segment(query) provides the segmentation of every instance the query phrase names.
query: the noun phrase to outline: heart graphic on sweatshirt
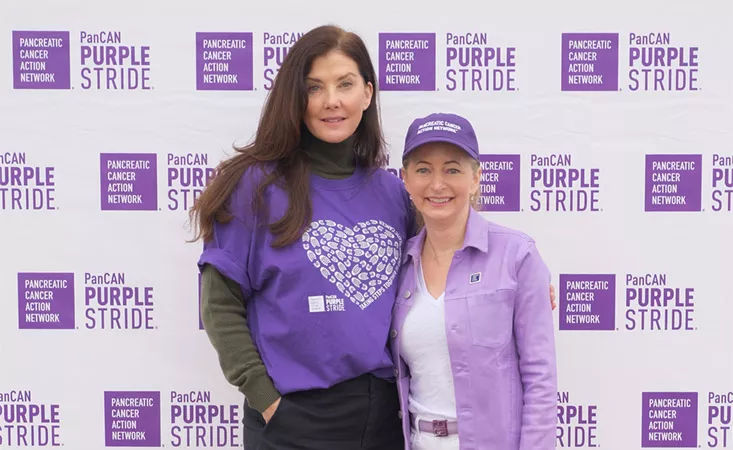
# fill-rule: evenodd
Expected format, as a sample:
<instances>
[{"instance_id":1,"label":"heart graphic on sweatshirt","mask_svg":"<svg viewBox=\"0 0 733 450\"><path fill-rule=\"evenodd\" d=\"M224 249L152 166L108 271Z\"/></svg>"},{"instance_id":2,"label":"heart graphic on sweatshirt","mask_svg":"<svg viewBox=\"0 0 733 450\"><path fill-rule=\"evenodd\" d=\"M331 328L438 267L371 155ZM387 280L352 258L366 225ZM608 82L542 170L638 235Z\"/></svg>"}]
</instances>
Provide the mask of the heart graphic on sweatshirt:
<instances>
[{"instance_id":1,"label":"heart graphic on sweatshirt","mask_svg":"<svg viewBox=\"0 0 733 450\"><path fill-rule=\"evenodd\" d=\"M361 222L351 228L342 225L331 220L320 220L312 222L302 237L302 243L308 258L323 277L337 287L342 294L363 310L383 294L393 283L401 260L402 238L394 228L383 222L376 220Z\"/></svg>"}]
</instances>

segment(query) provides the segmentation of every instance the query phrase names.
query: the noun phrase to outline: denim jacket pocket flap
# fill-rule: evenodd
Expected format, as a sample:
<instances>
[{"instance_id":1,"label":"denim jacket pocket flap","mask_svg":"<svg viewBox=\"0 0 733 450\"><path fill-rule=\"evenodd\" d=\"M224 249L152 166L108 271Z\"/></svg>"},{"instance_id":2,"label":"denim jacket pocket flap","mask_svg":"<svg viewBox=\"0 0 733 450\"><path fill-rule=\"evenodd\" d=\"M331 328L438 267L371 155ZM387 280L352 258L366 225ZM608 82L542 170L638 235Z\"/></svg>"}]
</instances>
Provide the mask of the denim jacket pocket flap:
<instances>
[{"instance_id":1,"label":"denim jacket pocket flap","mask_svg":"<svg viewBox=\"0 0 733 450\"><path fill-rule=\"evenodd\" d=\"M513 319L515 291L508 289L474 295L467 297L467 305L472 341L473 345L492 348L499 348L505 346L509 341L513 332Z\"/></svg>"}]
</instances>

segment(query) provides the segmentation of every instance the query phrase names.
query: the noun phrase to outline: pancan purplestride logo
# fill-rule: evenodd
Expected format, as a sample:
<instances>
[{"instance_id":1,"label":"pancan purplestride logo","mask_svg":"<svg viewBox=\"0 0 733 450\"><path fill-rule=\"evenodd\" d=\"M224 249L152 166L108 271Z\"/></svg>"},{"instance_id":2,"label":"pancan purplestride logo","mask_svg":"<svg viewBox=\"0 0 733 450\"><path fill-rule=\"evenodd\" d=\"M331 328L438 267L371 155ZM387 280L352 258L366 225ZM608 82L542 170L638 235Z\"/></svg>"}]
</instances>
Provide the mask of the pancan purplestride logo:
<instances>
[{"instance_id":1,"label":"pancan purplestride logo","mask_svg":"<svg viewBox=\"0 0 733 450\"><path fill-rule=\"evenodd\" d=\"M167 185L168 189L167 198L168 202L167 207L169 211L176 211L180 210L187 211L192 207L195 200L200 196L208 182L214 177L215 169L209 166L209 158L207 154L198 154L190 153L183 155L176 155L169 153L166 158L167 162Z\"/></svg>"},{"instance_id":2,"label":"pancan purplestride logo","mask_svg":"<svg viewBox=\"0 0 733 450\"><path fill-rule=\"evenodd\" d=\"M104 153L100 155L101 189L101 210L158 210L157 187L157 154L116 154Z\"/></svg>"},{"instance_id":3,"label":"pancan purplestride logo","mask_svg":"<svg viewBox=\"0 0 733 450\"><path fill-rule=\"evenodd\" d=\"M436 87L436 38L435 33L379 33L379 86L382 91L434 91Z\"/></svg>"},{"instance_id":4,"label":"pancan purplestride logo","mask_svg":"<svg viewBox=\"0 0 733 450\"><path fill-rule=\"evenodd\" d=\"M712 183L712 192L711 197L712 205L711 209L716 212L725 211L729 212L733 211L733 155L728 156L716 154L712 155L712 173L711 177Z\"/></svg>"},{"instance_id":5,"label":"pancan purplestride logo","mask_svg":"<svg viewBox=\"0 0 733 450\"><path fill-rule=\"evenodd\" d=\"M619 55L619 33L562 33L562 58L561 91L618 91Z\"/></svg>"},{"instance_id":6,"label":"pancan purplestride logo","mask_svg":"<svg viewBox=\"0 0 733 450\"><path fill-rule=\"evenodd\" d=\"M578 402L575 398L571 398L571 393L566 391L557 393L557 412L556 448L599 448L598 435L598 429L599 425L598 416L598 405L582 402Z\"/></svg>"},{"instance_id":7,"label":"pancan purplestride logo","mask_svg":"<svg viewBox=\"0 0 733 450\"><path fill-rule=\"evenodd\" d=\"M699 46L685 46L673 41L670 32L656 33L658 32L640 33L631 32L629 36L628 65L628 90L633 91L699 91Z\"/></svg>"},{"instance_id":8,"label":"pancan purplestride logo","mask_svg":"<svg viewBox=\"0 0 733 450\"><path fill-rule=\"evenodd\" d=\"M664 273L648 273L644 274L625 274L625 306L626 330L651 331L692 331L697 330L694 317L696 297L695 288L687 286L679 287L668 282L668 275Z\"/></svg>"},{"instance_id":9,"label":"pancan purplestride logo","mask_svg":"<svg viewBox=\"0 0 733 450\"><path fill-rule=\"evenodd\" d=\"M0 392L0 447L8 447L12 448L19 447L58 447L65 446L61 438L62 424L61 415L62 409L60 405L55 403L44 403L37 400L31 390L12 390L10 391Z\"/></svg>"},{"instance_id":10,"label":"pancan purplestride logo","mask_svg":"<svg viewBox=\"0 0 733 450\"><path fill-rule=\"evenodd\" d=\"M155 291L153 286L141 285L130 283L126 274L122 272L109 272L97 274L84 273L84 284L85 328L100 330L152 330L158 328L154 325L155 309Z\"/></svg>"},{"instance_id":11,"label":"pancan purplestride logo","mask_svg":"<svg viewBox=\"0 0 733 450\"><path fill-rule=\"evenodd\" d=\"M160 391L105 391L104 396L105 422L105 447L161 447L161 418Z\"/></svg>"},{"instance_id":12,"label":"pancan purplestride logo","mask_svg":"<svg viewBox=\"0 0 733 450\"><path fill-rule=\"evenodd\" d=\"M302 37L303 32L265 32L263 35L263 68L264 89L269 91L272 87L276 76L288 53L293 44Z\"/></svg>"},{"instance_id":13,"label":"pancan purplestride logo","mask_svg":"<svg viewBox=\"0 0 733 450\"><path fill-rule=\"evenodd\" d=\"M678 212L701 211L702 195L702 155L695 155L673 154L667 155L655 154L646 156L645 205L645 212Z\"/></svg>"},{"instance_id":14,"label":"pancan purplestride logo","mask_svg":"<svg viewBox=\"0 0 733 450\"><path fill-rule=\"evenodd\" d=\"M616 276L612 274L561 274L559 278L559 297L560 321L559 326L560 330L615 330L615 306Z\"/></svg>"},{"instance_id":15,"label":"pancan purplestride logo","mask_svg":"<svg viewBox=\"0 0 733 450\"><path fill-rule=\"evenodd\" d=\"M126 37L119 31L101 31L97 32L81 31L79 35L80 47L80 87L84 90L152 90L151 71L151 47L147 45L131 45Z\"/></svg>"},{"instance_id":16,"label":"pancan purplestride logo","mask_svg":"<svg viewBox=\"0 0 733 450\"><path fill-rule=\"evenodd\" d=\"M197 90L228 91L249 91L253 89L253 44L251 32L209 33L199 31L196 35L196 68Z\"/></svg>"},{"instance_id":17,"label":"pancan purplestride logo","mask_svg":"<svg viewBox=\"0 0 733 450\"><path fill-rule=\"evenodd\" d=\"M516 47L495 45L491 43L487 33L479 32L458 33L448 32L446 36L446 57L445 64L446 72L445 76L446 80L445 88L449 91L477 92L482 91L514 91L518 90L516 86Z\"/></svg>"},{"instance_id":18,"label":"pancan purplestride logo","mask_svg":"<svg viewBox=\"0 0 733 450\"><path fill-rule=\"evenodd\" d=\"M74 289L74 273L18 273L18 311L19 329L75 329Z\"/></svg>"},{"instance_id":19,"label":"pancan purplestride logo","mask_svg":"<svg viewBox=\"0 0 733 450\"><path fill-rule=\"evenodd\" d=\"M237 404L213 401L210 391L195 391L191 390L183 392L170 391L170 426L169 445L173 447L196 448L235 448L241 446L240 424L241 420L240 412L242 408Z\"/></svg>"},{"instance_id":20,"label":"pancan purplestride logo","mask_svg":"<svg viewBox=\"0 0 733 450\"><path fill-rule=\"evenodd\" d=\"M70 89L70 40L68 31L12 31L13 49L13 82L14 89Z\"/></svg>"},{"instance_id":21,"label":"pancan purplestride logo","mask_svg":"<svg viewBox=\"0 0 733 450\"><path fill-rule=\"evenodd\" d=\"M601 169L596 167L589 167L579 164L576 157L569 154L554 154L547 156L532 154L530 158L530 210L534 212L596 212L603 211L601 204Z\"/></svg>"},{"instance_id":22,"label":"pancan purplestride logo","mask_svg":"<svg viewBox=\"0 0 733 450\"><path fill-rule=\"evenodd\" d=\"M25 211L32 210L56 210L56 167L34 164L28 161L26 152L6 152L0 154L0 210L8 211L13 210Z\"/></svg>"},{"instance_id":23,"label":"pancan purplestride logo","mask_svg":"<svg viewBox=\"0 0 733 450\"><path fill-rule=\"evenodd\" d=\"M642 448L686 448L697 447L698 401L698 394L694 392L642 392L642 417L641 444Z\"/></svg>"},{"instance_id":24,"label":"pancan purplestride logo","mask_svg":"<svg viewBox=\"0 0 733 450\"><path fill-rule=\"evenodd\" d=\"M706 448L719 448L724 449L733 446L733 435L731 426L733 422L733 390L728 392L709 392L707 396L706 422L707 428L707 435Z\"/></svg>"},{"instance_id":25,"label":"pancan purplestride logo","mask_svg":"<svg viewBox=\"0 0 733 450\"><path fill-rule=\"evenodd\" d=\"M520 211L520 155L506 155L494 154L492 155L480 155L481 172L480 189L478 201L480 211Z\"/></svg>"}]
</instances>

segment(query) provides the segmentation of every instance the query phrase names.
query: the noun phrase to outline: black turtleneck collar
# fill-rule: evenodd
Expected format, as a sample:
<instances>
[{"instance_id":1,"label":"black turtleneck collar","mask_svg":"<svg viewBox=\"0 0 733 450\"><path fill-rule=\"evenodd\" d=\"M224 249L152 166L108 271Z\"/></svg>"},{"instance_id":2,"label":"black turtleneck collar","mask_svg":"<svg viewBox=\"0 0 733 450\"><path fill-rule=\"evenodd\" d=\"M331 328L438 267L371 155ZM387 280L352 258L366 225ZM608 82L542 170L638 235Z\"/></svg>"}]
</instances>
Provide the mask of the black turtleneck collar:
<instances>
[{"instance_id":1,"label":"black turtleneck collar","mask_svg":"<svg viewBox=\"0 0 733 450\"><path fill-rule=\"evenodd\" d=\"M353 174L356 166L354 150L355 136L354 134L344 141L339 143L328 143L314 137L310 134L304 140L303 145L303 149L309 157L311 172L324 178L331 179L342 179L347 178Z\"/></svg>"}]
</instances>

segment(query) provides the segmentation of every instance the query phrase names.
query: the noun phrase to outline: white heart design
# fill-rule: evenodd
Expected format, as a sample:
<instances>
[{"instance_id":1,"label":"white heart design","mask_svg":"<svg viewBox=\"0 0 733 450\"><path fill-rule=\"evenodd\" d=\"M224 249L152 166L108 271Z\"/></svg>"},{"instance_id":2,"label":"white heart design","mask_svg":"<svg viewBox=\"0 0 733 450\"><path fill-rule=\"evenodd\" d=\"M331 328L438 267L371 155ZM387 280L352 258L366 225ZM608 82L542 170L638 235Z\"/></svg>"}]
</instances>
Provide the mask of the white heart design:
<instances>
[{"instance_id":1,"label":"white heart design","mask_svg":"<svg viewBox=\"0 0 733 450\"><path fill-rule=\"evenodd\" d=\"M396 275L398 264L401 260L402 238L394 228L383 222L376 220L361 222L352 228L346 227L331 220L321 220L312 222L302 237L303 248L314 267L319 270L323 277L336 286L340 292L363 310L383 294L391 285Z\"/></svg>"}]
</instances>

